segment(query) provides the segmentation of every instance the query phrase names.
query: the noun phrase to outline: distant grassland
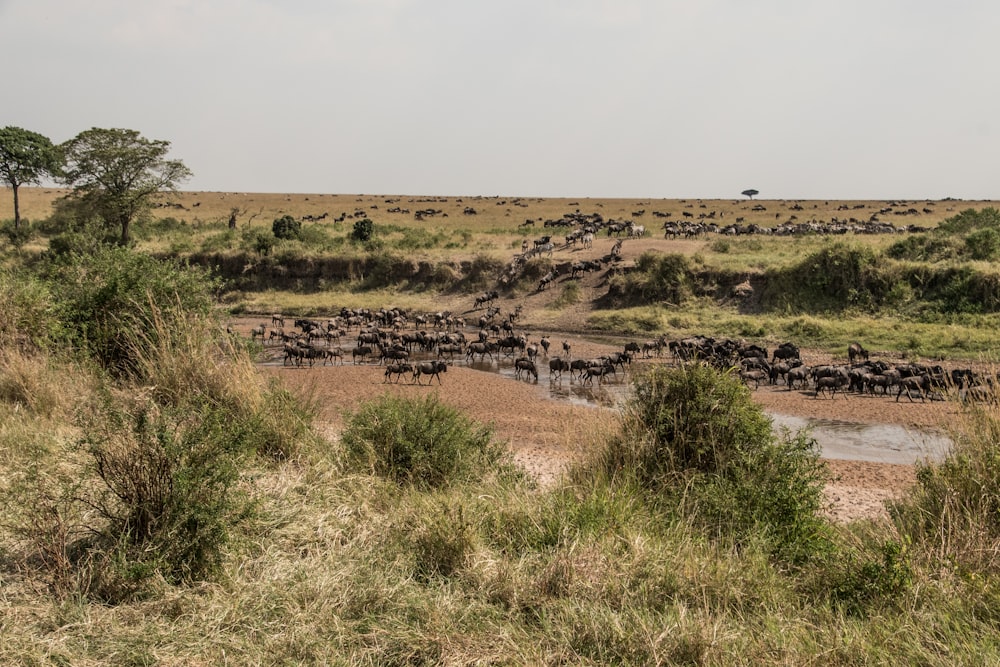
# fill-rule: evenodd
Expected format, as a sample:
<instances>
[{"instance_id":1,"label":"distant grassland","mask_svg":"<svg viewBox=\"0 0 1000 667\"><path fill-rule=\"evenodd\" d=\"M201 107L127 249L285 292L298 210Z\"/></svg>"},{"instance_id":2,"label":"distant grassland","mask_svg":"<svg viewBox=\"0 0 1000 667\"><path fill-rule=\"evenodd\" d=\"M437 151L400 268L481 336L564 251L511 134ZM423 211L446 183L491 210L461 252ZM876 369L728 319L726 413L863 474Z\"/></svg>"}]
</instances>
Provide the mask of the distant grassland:
<instances>
[{"instance_id":1,"label":"distant grassland","mask_svg":"<svg viewBox=\"0 0 1000 667\"><path fill-rule=\"evenodd\" d=\"M964 209L997 206L998 202L955 200L821 200L679 199L549 198L505 196L435 196L348 194L300 194L185 191L164 196L163 205L154 212L157 218L171 217L196 225L226 224L233 208L239 209L238 226L269 226L273 219L289 214L296 218L329 216L321 222L331 224L332 219L344 214L353 220L359 212L377 224L412 225L482 233L501 230L515 230L526 220L535 220L537 229L547 219L557 219L570 212L599 213L606 218L629 219L645 225L649 231L660 230L663 220L653 213L670 214L671 219L684 219L684 212L692 214L693 219L715 212L715 223L727 224L743 218L745 224L773 226L795 216L798 221L845 219L852 217L866 220L873 214L890 207L893 211L879 217L898 226L910 224L932 227ZM24 188L19 191L22 215L34 221L50 215L52 202L68 191L55 188ZM12 190L0 189L0 217L12 217ZM441 212L426 216L422 222L415 219L416 211L428 209ZM915 209L917 214L902 215L898 212ZM467 208L475 209L475 214L464 213Z\"/></svg>"},{"instance_id":2,"label":"distant grassland","mask_svg":"<svg viewBox=\"0 0 1000 667\"><path fill-rule=\"evenodd\" d=\"M838 350L855 336L918 355L974 357L995 352L991 337L998 321L993 261L889 259L886 249L917 234L867 234L782 236L705 234L693 239L664 239L664 221L700 221L770 227L785 223L867 222L874 216L899 228L933 229L967 211L1000 208L999 202L956 200L878 200L638 199L215 192L165 193L148 220L136 222L133 235L139 249L158 255L185 257L222 271L228 282L221 303L233 314L275 311L319 314L338 306L379 306L390 303L428 312L465 304L464 294L494 287L503 269L527 242L549 233L559 245L569 228L544 225L575 213L644 225L646 236L627 242L619 268L636 272L588 278L571 286L565 273L551 293L534 290L538 277L557 264L606 255L615 239L600 231L592 250L558 249L552 258L536 258L522 281L508 285L505 297L523 300L536 323L628 332L678 331L798 340ZM51 188L20 188L21 215L35 224L51 216L53 202L68 191ZM300 239L275 240L271 223L285 215L303 221ZM353 243L350 237L356 221L372 220L376 232L372 243ZM748 279L755 284L755 299L738 303L729 298L729 287ZM49 238L43 230L25 245L27 253L44 251ZM0 189L0 220L12 213L12 190ZM969 240L950 231L942 242L962 249ZM686 255L684 263L652 261L649 256ZM798 331L803 321L826 322L821 331ZM813 258L827 257L822 269L810 269ZM258 245L262 239L273 245L263 252ZM842 332L836 323L847 324L854 333ZM236 230L227 226L235 214Z\"/></svg>"},{"instance_id":3,"label":"distant grassland","mask_svg":"<svg viewBox=\"0 0 1000 667\"><path fill-rule=\"evenodd\" d=\"M521 240L551 233L559 241L567 228L544 228L544 222L574 213L599 214L605 219L633 221L646 227L646 239L662 239L665 220L710 221L722 226L734 223L769 227L788 222L867 220L873 215L900 228L911 224L930 229L964 209L996 206L996 202L953 200L839 200L676 199L556 198L501 196L440 196L339 194L211 192L186 191L164 195L152 217L162 225L137 224L135 234L142 250L180 254L235 250L240 245L227 228L231 214L236 213L237 231L244 239L255 232L269 233L273 220L289 215L301 221L310 239L299 252L345 254L353 250L343 244L357 220L368 218L375 224L386 249L401 249L414 258L461 258L476 254L507 258L520 249ZM701 239L708 248L686 248L686 252L703 251L708 264L724 269L750 270L788 263L815 249L818 237L769 239L759 236L734 241L709 234ZM35 222L51 215L53 202L68 192L59 188L20 188L21 216ZM0 219L13 216L12 190L0 189ZM893 236L881 234L862 237L861 242L880 248L892 242ZM28 248L42 249L37 238Z\"/></svg>"}]
</instances>

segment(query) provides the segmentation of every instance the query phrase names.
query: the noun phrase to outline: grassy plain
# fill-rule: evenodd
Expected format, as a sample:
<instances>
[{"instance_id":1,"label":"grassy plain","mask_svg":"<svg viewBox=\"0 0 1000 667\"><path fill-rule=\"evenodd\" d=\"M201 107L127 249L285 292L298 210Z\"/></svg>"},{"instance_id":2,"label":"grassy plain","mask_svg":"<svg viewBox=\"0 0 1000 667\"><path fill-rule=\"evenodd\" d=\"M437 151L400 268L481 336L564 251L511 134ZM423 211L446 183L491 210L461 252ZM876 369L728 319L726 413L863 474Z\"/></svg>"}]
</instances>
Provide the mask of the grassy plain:
<instances>
[{"instance_id":1,"label":"grassy plain","mask_svg":"<svg viewBox=\"0 0 1000 667\"><path fill-rule=\"evenodd\" d=\"M608 469L582 468L575 477L540 486L514 474L428 489L399 484L345 461L342 433L359 398L442 396L510 438L510 448L531 454L537 442L582 456L598 451L624 427L613 413L540 401L535 387L457 366L443 386L385 385L379 367L258 368L249 361L244 335L230 340L209 322L153 328L129 318L123 354L140 350L133 377L116 384L95 370L97 361L21 347L47 325L64 324L43 290L4 273L0 298L0 481L0 664L93 665L343 664L374 665L832 664L996 664L998 605L997 445L1000 417L993 407L971 414L954 461L921 472L923 486L888 515L839 525L819 520L774 471L795 463L778 457L746 464L771 484L775 499L749 484L731 486L728 506L697 492L725 488L720 474L671 487L669 476L652 469L644 480L666 484L664 496L624 485ZM346 241L353 220L367 215L384 230L382 249L431 259L490 254L505 260L542 231L539 221L577 210L648 221L654 211L752 218L754 202L544 200L184 193L136 230L139 248L168 254L203 250L243 254L244 232L269 232L272 218L329 215L314 225L317 242L289 247L292 253L369 255L372 251ZM85 502L97 488L93 447L190 443L194 454L209 453L232 431L247 438L237 462L195 455L188 463L206 475L231 465L233 492L253 509L238 518L198 497L199 483L183 487L199 511L180 515L159 547L184 546L170 537L224 511L232 521L211 577L167 577L139 553L93 566L73 546L107 523ZM526 304L526 321L558 331L725 333L750 338L808 340L841 353L848 340L862 338L875 350L899 349L906 336L920 336L914 348L981 353L992 345L992 316L962 316L962 323L918 322L888 313L764 313L728 300L698 297L683 305L602 306L613 280L593 276L539 291L529 285L512 288L503 305ZM470 310L472 294L346 281L324 290L297 291L288 287L225 294L227 307L262 315L275 311L317 314L345 305ZM673 241L658 238L626 243L625 264L634 266L649 249L681 253L697 265L750 274L797 261L832 242L819 238ZM788 513L729 532L718 518L750 506L787 508ZM25 191L22 211L33 222L46 218L53 191ZM914 202L941 214L900 218L933 226L970 202ZM767 214L804 216L811 202L764 202ZM157 425L153 435L120 419L129 410ZM774 529L810 529L795 538L796 552L777 550L790 536ZM317 412L298 410L280 386L290 386ZM829 220L846 203L816 203L813 211ZM744 410L723 425L757 416L739 388ZM92 410L114 391L123 409ZM627 443L645 444L641 423L633 423ZM80 288L68 275L53 302ZM38 235L11 263L45 246ZM863 399L814 401L849 409ZM236 234L226 231L231 208L239 209ZM390 410L419 413L420 402L390 406ZM421 208L441 209L421 222L412 213ZM883 244L881 237L859 237L856 243ZM612 240L604 238L593 253L606 253ZM135 315L127 297L116 307ZM918 403L897 408L928 412Z\"/></svg>"},{"instance_id":2,"label":"grassy plain","mask_svg":"<svg viewBox=\"0 0 1000 667\"><path fill-rule=\"evenodd\" d=\"M495 196L436 196L206 192L180 192L165 196L149 221L135 226L138 247L149 252L182 256L198 252L245 256L250 271L258 263L253 245L258 235L270 237L272 220L288 215L303 221L303 240L281 241L270 250L274 264L329 257L385 257L389 260L454 264L479 258L504 264L521 251L522 243L551 233L558 243L569 228L544 226L544 222L577 213L645 225L646 236L624 243L622 268L626 270L645 252L678 253L690 258L695 271L750 279L791 266L840 242L880 253L909 233L738 237L709 234L689 239L665 239L661 228L666 221L711 221L721 226L737 222L769 228L781 223L882 220L900 228L909 225L930 229L965 210L996 207L998 202L949 200L813 201L788 200L527 198ZM526 307L526 326L576 331L591 329L620 334L714 335L739 336L771 344L786 340L835 352L860 339L873 348L916 357L993 361L995 347L992 333L1000 324L997 313L928 314L904 289L887 309L848 308L833 312L811 308L763 309L756 301L695 296L678 305L653 299L647 304L609 304L609 277L589 274L571 282L564 274L549 291L536 291L534 281L508 287L503 298ZM469 310L471 295L401 282L377 284L356 277L348 280L320 280L315 287L303 288L302 281L226 289L224 306L242 314L280 311L305 315L324 315L342 308L397 306L425 312ZM37 222L51 214L53 201L66 191L52 188L21 188L21 215ZM615 239L600 234L590 253L577 247L556 250L551 264L606 255ZM367 218L375 224L377 244L365 246L349 240L355 221ZM27 253L43 250L47 240L37 235L26 244ZM0 190L0 211L11 209L11 190ZM961 265L979 271L992 271L990 262L966 262ZM235 214L236 230L228 230L229 218Z\"/></svg>"}]
</instances>

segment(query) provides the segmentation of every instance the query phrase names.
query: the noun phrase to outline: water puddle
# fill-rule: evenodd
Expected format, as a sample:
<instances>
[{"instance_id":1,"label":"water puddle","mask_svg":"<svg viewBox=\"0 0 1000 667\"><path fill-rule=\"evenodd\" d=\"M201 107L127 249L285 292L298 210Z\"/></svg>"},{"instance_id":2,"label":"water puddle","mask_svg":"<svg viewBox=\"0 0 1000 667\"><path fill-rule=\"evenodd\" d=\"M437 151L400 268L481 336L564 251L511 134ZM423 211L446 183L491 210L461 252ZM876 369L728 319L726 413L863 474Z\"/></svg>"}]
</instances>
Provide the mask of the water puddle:
<instances>
[{"instance_id":1,"label":"water puddle","mask_svg":"<svg viewBox=\"0 0 1000 667\"><path fill-rule=\"evenodd\" d=\"M900 464L912 464L918 461L929 460L938 461L942 459L952 444L950 439L944 435L930 430L891 424L868 424L834 420L809 418L769 413L776 431L786 428L793 433L808 428L809 435L816 440L825 458L842 459Z\"/></svg>"}]
</instances>

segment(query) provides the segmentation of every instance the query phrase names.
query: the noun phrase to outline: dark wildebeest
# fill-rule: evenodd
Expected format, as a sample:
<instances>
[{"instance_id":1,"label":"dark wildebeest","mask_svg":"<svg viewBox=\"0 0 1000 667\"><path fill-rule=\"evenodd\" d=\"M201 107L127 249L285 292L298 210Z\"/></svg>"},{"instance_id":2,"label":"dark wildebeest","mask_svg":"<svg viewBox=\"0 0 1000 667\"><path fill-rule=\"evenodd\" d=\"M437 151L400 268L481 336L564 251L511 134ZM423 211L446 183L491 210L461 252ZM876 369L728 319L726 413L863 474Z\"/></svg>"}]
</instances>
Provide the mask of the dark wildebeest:
<instances>
[{"instance_id":1,"label":"dark wildebeest","mask_svg":"<svg viewBox=\"0 0 1000 667\"><path fill-rule=\"evenodd\" d=\"M786 375L786 384L790 392L797 382L801 382L803 390L808 386L811 370L808 366L802 366L790 368Z\"/></svg>"},{"instance_id":2,"label":"dark wildebeest","mask_svg":"<svg viewBox=\"0 0 1000 667\"><path fill-rule=\"evenodd\" d=\"M800 353L798 347L791 343L786 342L778 346L773 352L772 359L772 363L778 360L788 360L800 358Z\"/></svg>"},{"instance_id":3,"label":"dark wildebeest","mask_svg":"<svg viewBox=\"0 0 1000 667\"><path fill-rule=\"evenodd\" d=\"M403 373L414 371L411 363L404 361L400 362L392 363L387 364L384 376L384 382L389 382L392 375L396 374L396 383L398 383Z\"/></svg>"},{"instance_id":4,"label":"dark wildebeest","mask_svg":"<svg viewBox=\"0 0 1000 667\"><path fill-rule=\"evenodd\" d=\"M359 359L364 361L372 355L374 349L370 346L359 346L352 348L353 363L357 364Z\"/></svg>"},{"instance_id":5,"label":"dark wildebeest","mask_svg":"<svg viewBox=\"0 0 1000 667\"><path fill-rule=\"evenodd\" d=\"M915 376L904 377L899 379L896 400L898 402L901 395L905 390L910 401L913 401L911 391L916 391L919 395L922 402L926 400L926 392L930 391L931 385L930 376L926 374Z\"/></svg>"},{"instance_id":6,"label":"dark wildebeest","mask_svg":"<svg viewBox=\"0 0 1000 667\"><path fill-rule=\"evenodd\" d=\"M442 361L429 361L416 364L413 370L413 381L421 385L420 376L425 375L429 376L428 384L432 383L435 376L441 385L440 373L446 372L448 366L446 362Z\"/></svg>"},{"instance_id":7,"label":"dark wildebeest","mask_svg":"<svg viewBox=\"0 0 1000 667\"><path fill-rule=\"evenodd\" d=\"M816 377L816 399L822 393L829 389L831 398L834 398L837 390L840 389L843 394L844 389L849 383L849 378L839 374Z\"/></svg>"},{"instance_id":8,"label":"dark wildebeest","mask_svg":"<svg viewBox=\"0 0 1000 667\"><path fill-rule=\"evenodd\" d=\"M848 348L848 353L849 363L854 363L855 359L867 361L869 360L869 352L857 342L852 342Z\"/></svg>"},{"instance_id":9,"label":"dark wildebeest","mask_svg":"<svg viewBox=\"0 0 1000 667\"><path fill-rule=\"evenodd\" d=\"M571 370L569 362L559 357L554 357L549 360L550 379L561 379L562 372Z\"/></svg>"},{"instance_id":10,"label":"dark wildebeest","mask_svg":"<svg viewBox=\"0 0 1000 667\"><path fill-rule=\"evenodd\" d=\"M515 378L520 379L523 374L527 374L533 377L533 379L537 381L538 375L536 364L531 360L526 357L521 357L516 359L514 364L515 370Z\"/></svg>"}]
</instances>

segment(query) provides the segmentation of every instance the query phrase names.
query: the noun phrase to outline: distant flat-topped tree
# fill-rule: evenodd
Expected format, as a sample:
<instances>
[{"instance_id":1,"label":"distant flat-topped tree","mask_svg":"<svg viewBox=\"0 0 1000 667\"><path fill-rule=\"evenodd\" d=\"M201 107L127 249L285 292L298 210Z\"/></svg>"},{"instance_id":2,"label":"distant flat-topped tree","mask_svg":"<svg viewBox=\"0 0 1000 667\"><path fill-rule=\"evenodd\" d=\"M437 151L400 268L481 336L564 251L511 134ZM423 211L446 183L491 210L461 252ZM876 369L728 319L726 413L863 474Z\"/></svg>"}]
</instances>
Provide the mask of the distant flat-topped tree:
<instances>
[{"instance_id":1,"label":"distant flat-topped tree","mask_svg":"<svg viewBox=\"0 0 1000 667\"><path fill-rule=\"evenodd\" d=\"M746 196L752 200L754 196L759 194L759 191L755 189L749 189L742 191L742 195Z\"/></svg>"}]
</instances>

